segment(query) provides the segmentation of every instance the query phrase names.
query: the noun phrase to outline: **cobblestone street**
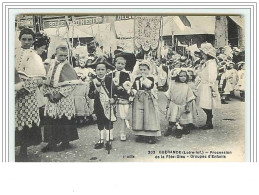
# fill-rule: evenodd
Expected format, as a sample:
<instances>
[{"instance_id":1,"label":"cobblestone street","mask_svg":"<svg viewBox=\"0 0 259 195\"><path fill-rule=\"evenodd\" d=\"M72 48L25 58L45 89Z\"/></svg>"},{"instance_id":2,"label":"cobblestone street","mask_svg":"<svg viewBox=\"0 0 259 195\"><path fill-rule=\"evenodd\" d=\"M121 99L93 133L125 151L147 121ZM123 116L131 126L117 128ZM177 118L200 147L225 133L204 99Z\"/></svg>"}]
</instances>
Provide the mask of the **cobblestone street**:
<instances>
[{"instance_id":1,"label":"cobblestone street","mask_svg":"<svg viewBox=\"0 0 259 195\"><path fill-rule=\"evenodd\" d=\"M224 104L221 109L215 110L213 114L214 129L210 130L202 130L200 129L192 130L189 135L184 135L180 140L172 136L168 137L160 136L156 144L152 145L145 143L138 143L135 141L135 137L129 129L127 132L127 141L123 142L119 140L119 130L116 131L116 123L115 126L115 137L110 154L104 149L96 150L93 147L97 140L97 125L86 125L79 127L79 140L72 142L71 143L72 148L61 152L54 152L42 153L40 149L46 145L46 142L38 146L30 147L28 153L28 161L33 162L128 162L135 161L139 162L146 161L215 161L244 161L245 143L245 103L240 101L239 99L233 99L228 104ZM167 127L167 123L164 116L165 110L165 96L161 91L159 94L159 112L161 120L161 129L163 134ZM197 126L202 126L205 122L205 113L199 108ZM225 156L221 155L215 156L218 158L212 158L208 159L208 154L217 154L215 152L223 152L221 151L230 153ZM182 153L195 152L196 155L192 155L185 154L177 156L177 151ZM159 158L160 159L154 158L167 151L168 155L165 154L163 159ZM18 154L18 146L16 149L16 154ZM174 150L175 154L171 154Z\"/></svg>"}]
</instances>

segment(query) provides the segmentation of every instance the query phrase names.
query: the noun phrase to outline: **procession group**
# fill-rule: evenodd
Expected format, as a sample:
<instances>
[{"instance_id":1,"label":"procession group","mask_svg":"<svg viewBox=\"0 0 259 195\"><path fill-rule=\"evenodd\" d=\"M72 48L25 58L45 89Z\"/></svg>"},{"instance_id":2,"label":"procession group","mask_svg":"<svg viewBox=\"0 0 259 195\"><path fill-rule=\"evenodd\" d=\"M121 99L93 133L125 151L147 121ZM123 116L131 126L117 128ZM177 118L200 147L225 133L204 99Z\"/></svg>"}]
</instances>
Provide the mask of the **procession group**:
<instances>
[{"instance_id":1,"label":"procession group","mask_svg":"<svg viewBox=\"0 0 259 195\"><path fill-rule=\"evenodd\" d=\"M190 133L190 130L197 128L196 124L198 107L203 109L207 117L206 124L199 129L213 129L213 109L220 108L221 104L226 104L238 92L240 99L244 102L245 94L245 60L239 48L232 48L232 52L225 52L230 47L216 49L209 43L202 43L200 49L194 52L195 56L179 54L175 51L167 52L165 56L157 57L152 51L141 59L136 55L120 50L114 51L113 59L109 60L106 55L94 56L76 56L76 64L69 60L69 48L63 44L56 46L54 55L49 59L43 60L41 56L47 45L45 41L35 41L35 34L31 29L25 28L20 31L19 39L22 47L16 48L15 55L15 145L20 147L19 156L27 156L27 148L34 145L38 145L42 142L47 142L46 146L42 148L42 152L54 151L58 152L70 148L70 142L79 139L77 128L77 124L93 121L97 124L98 139L93 147L97 149L111 149L115 131L120 133L120 141L127 141L126 129L131 129L131 133L136 136L136 142L143 142L154 145L160 135L168 136L172 135L179 138ZM166 116L168 127L164 130L160 128L160 120L158 90L167 97ZM118 123L119 129L114 129L114 123Z\"/></svg>"}]
</instances>

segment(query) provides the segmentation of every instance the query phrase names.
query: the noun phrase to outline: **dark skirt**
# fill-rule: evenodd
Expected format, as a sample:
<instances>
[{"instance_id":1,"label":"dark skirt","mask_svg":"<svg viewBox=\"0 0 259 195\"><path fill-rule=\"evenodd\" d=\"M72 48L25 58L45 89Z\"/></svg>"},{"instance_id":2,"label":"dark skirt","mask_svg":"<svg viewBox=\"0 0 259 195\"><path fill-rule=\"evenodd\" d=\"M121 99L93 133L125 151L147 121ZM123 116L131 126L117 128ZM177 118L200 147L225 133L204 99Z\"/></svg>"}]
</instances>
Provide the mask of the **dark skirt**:
<instances>
[{"instance_id":1,"label":"dark skirt","mask_svg":"<svg viewBox=\"0 0 259 195\"><path fill-rule=\"evenodd\" d=\"M32 128L30 128L26 126L22 129L24 130L16 130L15 133L15 146L25 146L30 147L28 146L38 145L42 142L42 138L41 131L40 127L39 127L34 124L33 124Z\"/></svg>"},{"instance_id":2,"label":"dark skirt","mask_svg":"<svg viewBox=\"0 0 259 195\"><path fill-rule=\"evenodd\" d=\"M45 123L43 137L43 141L49 143L56 143L73 141L79 139L77 128L76 124L74 119L69 120L65 117L63 117L60 119L54 119L50 117L46 117L45 119Z\"/></svg>"}]
</instances>

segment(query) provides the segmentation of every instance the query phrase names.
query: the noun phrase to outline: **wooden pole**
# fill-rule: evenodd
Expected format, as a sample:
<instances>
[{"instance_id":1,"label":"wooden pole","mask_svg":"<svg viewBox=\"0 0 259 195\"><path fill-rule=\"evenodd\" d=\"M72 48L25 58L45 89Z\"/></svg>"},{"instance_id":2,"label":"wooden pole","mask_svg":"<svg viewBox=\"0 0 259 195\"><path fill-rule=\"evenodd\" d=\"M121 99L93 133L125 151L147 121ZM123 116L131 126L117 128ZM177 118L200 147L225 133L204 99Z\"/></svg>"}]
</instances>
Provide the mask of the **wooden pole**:
<instances>
[{"instance_id":1,"label":"wooden pole","mask_svg":"<svg viewBox=\"0 0 259 195\"><path fill-rule=\"evenodd\" d=\"M136 48L135 43L135 15L134 17L134 26L133 30L134 28L133 41L133 46L134 52L133 50L134 54L136 54L135 48L136 50L135 46Z\"/></svg>"},{"instance_id":2,"label":"wooden pole","mask_svg":"<svg viewBox=\"0 0 259 195\"><path fill-rule=\"evenodd\" d=\"M178 42L177 41L177 37L175 40L175 47L174 48L176 53L176 46Z\"/></svg>"},{"instance_id":3,"label":"wooden pole","mask_svg":"<svg viewBox=\"0 0 259 195\"><path fill-rule=\"evenodd\" d=\"M159 58L159 62L160 60L162 48L163 36L163 16L161 16L160 21L160 45L159 43L160 47L160 48L159 56L160 54Z\"/></svg>"}]
</instances>

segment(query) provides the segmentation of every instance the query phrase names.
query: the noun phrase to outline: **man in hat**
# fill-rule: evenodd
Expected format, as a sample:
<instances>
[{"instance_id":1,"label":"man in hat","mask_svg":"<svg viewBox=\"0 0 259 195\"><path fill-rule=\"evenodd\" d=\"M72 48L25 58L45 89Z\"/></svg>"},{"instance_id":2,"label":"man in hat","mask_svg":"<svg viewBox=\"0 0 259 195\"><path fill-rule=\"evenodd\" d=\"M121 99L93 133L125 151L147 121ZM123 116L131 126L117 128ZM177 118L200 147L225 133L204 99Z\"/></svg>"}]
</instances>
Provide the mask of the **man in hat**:
<instances>
[{"instance_id":1,"label":"man in hat","mask_svg":"<svg viewBox=\"0 0 259 195\"><path fill-rule=\"evenodd\" d=\"M99 140L94 147L96 149L100 149L105 146L107 150L111 150L111 142L113 139L113 123L116 119L113 105L115 102L114 97L115 99L116 89L114 85L112 78L107 76L107 69L115 69L112 65L108 63L106 58L100 57L90 66L95 69L96 73L96 77L91 81L90 86L89 95L88 93L89 98L94 99L94 111L97 117L98 135ZM106 133L106 144L104 144L104 133Z\"/></svg>"},{"instance_id":2,"label":"man in hat","mask_svg":"<svg viewBox=\"0 0 259 195\"><path fill-rule=\"evenodd\" d=\"M68 48L64 45L59 45L56 49L56 55L55 59L51 61L50 67L47 76L47 80L43 88L44 96L48 98L45 108L46 124L44 130L44 139L43 141L48 143L43 149L42 147L42 152L53 151L61 151L66 149L70 147L69 142L75 140L79 139L76 125L74 124L75 108L73 96L71 95L76 86L80 82L77 77L76 73L72 67L67 60L68 52Z\"/></svg>"},{"instance_id":3,"label":"man in hat","mask_svg":"<svg viewBox=\"0 0 259 195\"><path fill-rule=\"evenodd\" d=\"M115 54L115 67L116 69L108 74L108 76L113 78L114 83L116 87L116 94L117 102L116 100L117 116L117 127L119 127L120 131L120 140L122 141L126 141L126 132L127 126L129 129L129 123L127 119L126 120L128 113L129 107L130 89L127 89L131 87L131 78L129 72L125 70L126 64L127 64L127 60L129 60L130 56L123 52L122 52Z\"/></svg>"},{"instance_id":4,"label":"man in hat","mask_svg":"<svg viewBox=\"0 0 259 195\"><path fill-rule=\"evenodd\" d=\"M242 57L240 53L240 49L236 48L234 52L233 50L233 60L232 61L236 64L241 61L242 61Z\"/></svg>"}]
</instances>

